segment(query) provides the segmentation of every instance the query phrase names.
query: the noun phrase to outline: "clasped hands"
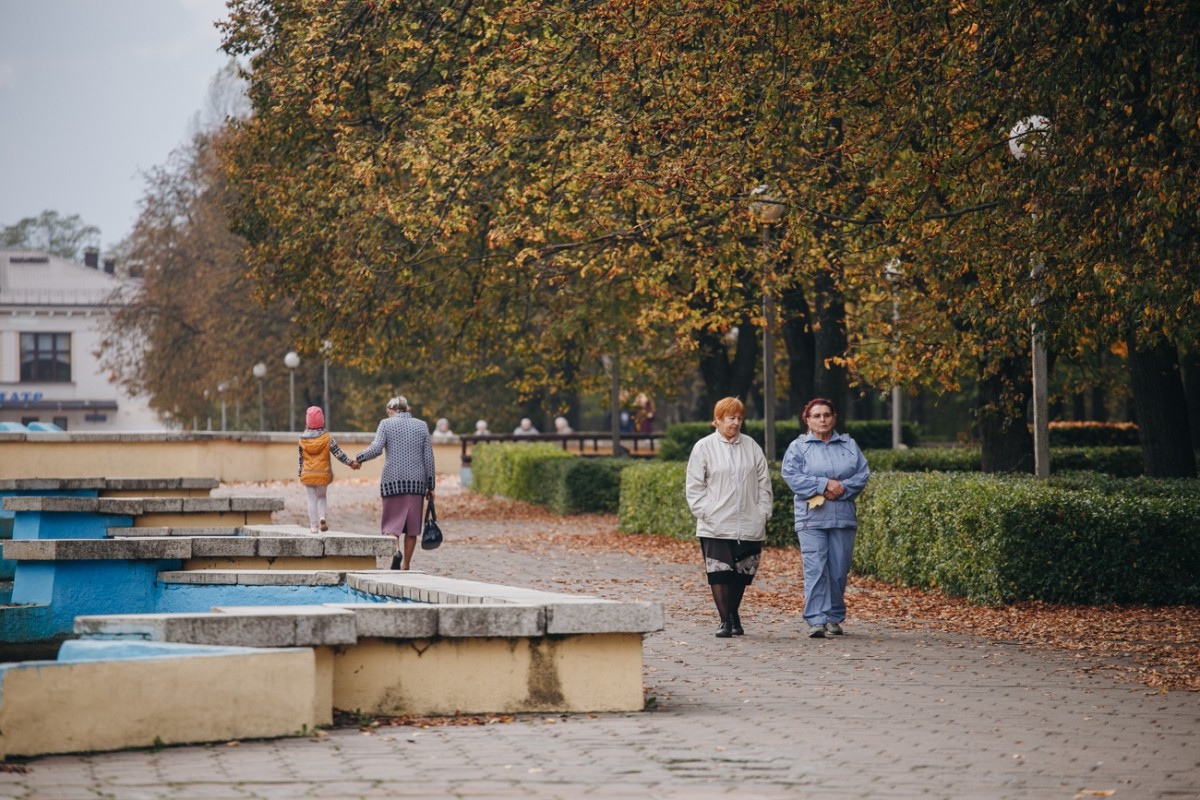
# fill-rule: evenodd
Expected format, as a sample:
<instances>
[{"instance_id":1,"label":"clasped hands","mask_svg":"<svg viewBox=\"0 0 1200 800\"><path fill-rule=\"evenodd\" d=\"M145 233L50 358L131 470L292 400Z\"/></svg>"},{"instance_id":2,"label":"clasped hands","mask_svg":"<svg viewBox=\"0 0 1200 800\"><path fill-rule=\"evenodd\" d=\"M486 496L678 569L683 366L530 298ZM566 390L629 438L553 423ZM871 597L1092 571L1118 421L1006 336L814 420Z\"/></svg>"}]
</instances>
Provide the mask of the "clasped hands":
<instances>
[{"instance_id":1,"label":"clasped hands","mask_svg":"<svg viewBox=\"0 0 1200 800\"><path fill-rule=\"evenodd\" d=\"M841 482L835 479L829 479L826 487L823 493L824 497L829 500L839 500L845 493L845 487Z\"/></svg>"}]
</instances>

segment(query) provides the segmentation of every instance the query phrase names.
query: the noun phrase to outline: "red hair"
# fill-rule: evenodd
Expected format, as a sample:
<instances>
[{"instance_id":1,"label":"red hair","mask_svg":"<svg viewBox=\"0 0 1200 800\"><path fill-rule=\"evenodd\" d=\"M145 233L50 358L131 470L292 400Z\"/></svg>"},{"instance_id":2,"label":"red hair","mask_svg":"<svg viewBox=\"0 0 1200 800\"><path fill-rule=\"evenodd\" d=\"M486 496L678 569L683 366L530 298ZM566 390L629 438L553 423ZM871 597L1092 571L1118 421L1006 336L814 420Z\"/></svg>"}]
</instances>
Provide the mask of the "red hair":
<instances>
[{"instance_id":1,"label":"red hair","mask_svg":"<svg viewBox=\"0 0 1200 800\"><path fill-rule=\"evenodd\" d=\"M713 416L714 421L727 416L737 416L745 419L745 406L737 397L727 397L718 401L714 407Z\"/></svg>"}]
</instances>

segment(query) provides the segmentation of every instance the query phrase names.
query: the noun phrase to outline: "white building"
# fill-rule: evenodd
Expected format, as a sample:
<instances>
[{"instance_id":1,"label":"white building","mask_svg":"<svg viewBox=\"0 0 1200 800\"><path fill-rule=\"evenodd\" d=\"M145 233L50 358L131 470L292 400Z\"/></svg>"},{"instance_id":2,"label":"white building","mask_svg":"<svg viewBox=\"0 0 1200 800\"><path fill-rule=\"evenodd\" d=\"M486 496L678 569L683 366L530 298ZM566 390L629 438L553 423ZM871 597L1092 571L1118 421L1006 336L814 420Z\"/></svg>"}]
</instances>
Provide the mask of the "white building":
<instances>
[{"instance_id":1,"label":"white building","mask_svg":"<svg viewBox=\"0 0 1200 800\"><path fill-rule=\"evenodd\" d=\"M140 431L163 430L166 426L142 398L129 398L110 373L102 369L97 356L107 318L118 299L114 292L122 285L111 261L100 266L98 253L89 249L83 264L36 251L0 248L0 422L52 422L69 431Z\"/></svg>"}]
</instances>

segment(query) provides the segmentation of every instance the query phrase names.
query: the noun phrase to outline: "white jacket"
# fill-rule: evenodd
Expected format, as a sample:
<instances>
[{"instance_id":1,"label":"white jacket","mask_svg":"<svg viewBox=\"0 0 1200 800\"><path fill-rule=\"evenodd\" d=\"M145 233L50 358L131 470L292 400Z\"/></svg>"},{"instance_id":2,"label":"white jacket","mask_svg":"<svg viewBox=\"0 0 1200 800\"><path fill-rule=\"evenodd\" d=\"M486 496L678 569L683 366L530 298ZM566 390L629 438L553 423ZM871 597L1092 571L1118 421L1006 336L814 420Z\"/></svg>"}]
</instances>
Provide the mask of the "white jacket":
<instances>
[{"instance_id":1,"label":"white jacket","mask_svg":"<svg viewBox=\"0 0 1200 800\"><path fill-rule=\"evenodd\" d=\"M697 536L725 539L760 541L766 539L766 524L772 510L772 487L766 459L761 447L750 437L740 433L734 442L727 441L719 433L715 432L696 443L690 455L686 476L686 495L688 504L697 521Z\"/></svg>"}]
</instances>

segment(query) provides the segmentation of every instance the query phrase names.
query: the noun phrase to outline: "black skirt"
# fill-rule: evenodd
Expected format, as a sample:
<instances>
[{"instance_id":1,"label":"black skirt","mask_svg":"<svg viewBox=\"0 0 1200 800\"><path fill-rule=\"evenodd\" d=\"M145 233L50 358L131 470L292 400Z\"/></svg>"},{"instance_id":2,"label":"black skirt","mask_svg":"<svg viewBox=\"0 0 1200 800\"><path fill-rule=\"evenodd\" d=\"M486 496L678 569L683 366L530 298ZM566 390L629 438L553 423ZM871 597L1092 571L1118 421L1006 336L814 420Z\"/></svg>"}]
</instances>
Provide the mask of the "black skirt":
<instances>
[{"instance_id":1,"label":"black skirt","mask_svg":"<svg viewBox=\"0 0 1200 800\"><path fill-rule=\"evenodd\" d=\"M747 586L751 584L759 566L763 545L762 541L741 541L698 536L704 560L709 584L739 584Z\"/></svg>"}]
</instances>

